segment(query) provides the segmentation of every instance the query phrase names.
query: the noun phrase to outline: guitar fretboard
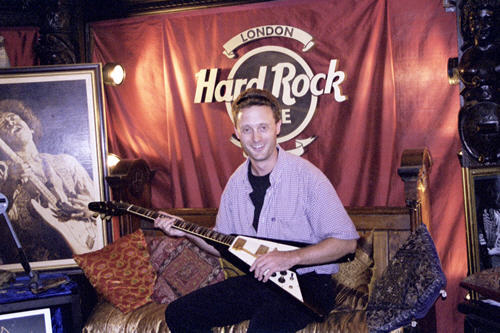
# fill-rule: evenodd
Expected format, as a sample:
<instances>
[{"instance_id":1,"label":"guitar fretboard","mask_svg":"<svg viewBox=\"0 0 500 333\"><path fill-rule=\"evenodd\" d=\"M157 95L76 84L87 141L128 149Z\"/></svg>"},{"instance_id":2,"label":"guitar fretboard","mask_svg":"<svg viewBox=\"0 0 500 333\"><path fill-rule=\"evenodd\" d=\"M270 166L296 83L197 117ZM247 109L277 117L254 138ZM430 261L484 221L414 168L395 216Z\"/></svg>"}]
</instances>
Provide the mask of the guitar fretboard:
<instances>
[{"instance_id":1,"label":"guitar fretboard","mask_svg":"<svg viewBox=\"0 0 500 333\"><path fill-rule=\"evenodd\" d=\"M235 236L219 233L211 229L206 227L200 226L196 224L188 222L176 216L164 213L159 212L141 207L129 204L128 204L121 207L131 214L145 218L153 221L158 217L162 216L175 219L173 227L191 234L193 234L204 238L224 245L229 246L234 242Z\"/></svg>"}]
</instances>

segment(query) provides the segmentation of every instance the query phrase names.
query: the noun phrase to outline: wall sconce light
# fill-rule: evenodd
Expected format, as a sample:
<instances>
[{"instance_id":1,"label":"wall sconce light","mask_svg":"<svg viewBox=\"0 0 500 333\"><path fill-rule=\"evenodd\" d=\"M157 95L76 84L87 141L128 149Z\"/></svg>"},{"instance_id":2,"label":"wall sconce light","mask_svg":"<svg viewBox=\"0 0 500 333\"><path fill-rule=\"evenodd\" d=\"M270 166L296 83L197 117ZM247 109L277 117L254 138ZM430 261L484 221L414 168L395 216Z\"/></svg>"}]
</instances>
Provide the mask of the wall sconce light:
<instances>
[{"instance_id":1,"label":"wall sconce light","mask_svg":"<svg viewBox=\"0 0 500 333\"><path fill-rule=\"evenodd\" d=\"M460 78L458 68L458 58L449 58L448 61L447 68L449 84L451 85L455 85L459 83L460 82Z\"/></svg>"},{"instance_id":2,"label":"wall sconce light","mask_svg":"<svg viewBox=\"0 0 500 333\"><path fill-rule=\"evenodd\" d=\"M104 83L110 85L114 86L119 85L124 81L126 74L124 68L120 64L114 63L107 63L103 68L103 79Z\"/></svg>"},{"instance_id":3,"label":"wall sconce light","mask_svg":"<svg viewBox=\"0 0 500 333\"><path fill-rule=\"evenodd\" d=\"M115 154L111 153L109 153L107 157L106 166L107 164L108 170L112 170L120 161L121 160L120 157Z\"/></svg>"},{"instance_id":4,"label":"wall sconce light","mask_svg":"<svg viewBox=\"0 0 500 333\"><path fill-rule=\"evenodd\" d=\"M453 0L443 0L443 6L446 12L455 12L456 10L456 5L457 1Z\"/></svg>"}]
</instances>

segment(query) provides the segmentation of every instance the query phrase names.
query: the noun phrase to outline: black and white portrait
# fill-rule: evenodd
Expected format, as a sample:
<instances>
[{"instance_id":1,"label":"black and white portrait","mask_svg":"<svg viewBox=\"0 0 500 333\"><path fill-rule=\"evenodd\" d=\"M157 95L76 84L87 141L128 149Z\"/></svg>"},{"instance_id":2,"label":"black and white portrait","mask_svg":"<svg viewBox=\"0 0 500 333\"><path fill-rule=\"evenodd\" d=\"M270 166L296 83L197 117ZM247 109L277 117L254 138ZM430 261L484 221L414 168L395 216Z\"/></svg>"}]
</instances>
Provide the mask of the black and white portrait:
<instances>
[{"instance_id":1,"label":"black and white portrait","mask_svg":"<svg viewBox=\"0 0 500 333\"><path fill-rule=\"evenodd\" d=\"M96 110L93 76L71 71L52 75L14 76L0 77L0 190L9 200L7 212L29 261L44 264L54 262L61 266L70 263L73 255L97 250L103 247L104 240L102 222L91 214L87 207L89 202L102 199L102 173L100 169L102 162L99 141L96 117L100 115ZM5 224L0 222L0 265L10 265L19 263L16 247Z\"/></svg>"},{"instance_id":2,"label":"black and white portrait","mask_svg":"<svg viewBox=\"0 0 500 333\"><path fill-rule=\"evenodd\" d=\"M476 214L480 251L480 260L481 270L483 269L500 266L500 175L485 175L476 177L474 181L474 189L476 196Z\"/></svg>"}]
</instances>

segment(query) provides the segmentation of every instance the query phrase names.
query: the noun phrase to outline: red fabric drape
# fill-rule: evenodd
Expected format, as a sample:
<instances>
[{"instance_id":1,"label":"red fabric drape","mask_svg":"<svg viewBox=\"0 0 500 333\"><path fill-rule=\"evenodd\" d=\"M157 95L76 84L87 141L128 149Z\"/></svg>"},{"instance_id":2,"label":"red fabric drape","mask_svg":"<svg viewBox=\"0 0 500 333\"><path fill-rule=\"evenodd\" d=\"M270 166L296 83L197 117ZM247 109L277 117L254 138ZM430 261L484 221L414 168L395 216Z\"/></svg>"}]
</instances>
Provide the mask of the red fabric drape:
<instances>
[{"instance_id":1,"label":"red fabric drape","mask_svg":"<svg viewBox=\"0 0 500 333\"><path fill-rule=\"evenodd\" d=\"M347 74L341 90L349 99L344 102L336 102L332 94L320 96L314 117L298 138L317 137L303 156L322 169L335 186L345 205L352 206L402 205L403 185L397 174L401 153L408 148L429 147L435 164L431 173L432 213L431 229L448 281L448 299L437 303L439 332L463 331L463 319L456 308L464 293L457 284L466 274L465 227L460 169L456 154L460 148L456 121L459 108L458 88L448 86L446 66L447 59L457 55L456 19L454 14L445 12L440 1L380 0L353 1L349 0L289 0L139 17L95 23L90 27L93 44L93 62L118 62L124 65L128 75L122 86L106 87L109 150L125 158L143 157L156 171L153 187L153 204L157 207L216 207L227 178L243 160L241 150L228 141L233 131L224 103L194 103L197 73L203 69L220 68L220 78L225 79L236 61L222 55L222 45L236 34L253 27L275 24L294 26L312 34L316 45L309 52L301 52L297 41L283 38L268 38L245 44L236 50L240 56L261 45L279 45L295 51L309 64L314 73L326 73L331 59L338 59L338 68Z\"/></svg>"},{"instance_id":2,"label":"red fabric drape","mask_svg":"<svg viewBox=\"0 0 500 333\"><path fill-rule=\"evenodd\" d=\"M34 45L38 37L38 28L34 27L18 27L12 28L4 27L0 27L0 35L4 37L5 46L11 66L32 66L38 64L36 58L34 51Z\"/></svg>"}]
</instances>

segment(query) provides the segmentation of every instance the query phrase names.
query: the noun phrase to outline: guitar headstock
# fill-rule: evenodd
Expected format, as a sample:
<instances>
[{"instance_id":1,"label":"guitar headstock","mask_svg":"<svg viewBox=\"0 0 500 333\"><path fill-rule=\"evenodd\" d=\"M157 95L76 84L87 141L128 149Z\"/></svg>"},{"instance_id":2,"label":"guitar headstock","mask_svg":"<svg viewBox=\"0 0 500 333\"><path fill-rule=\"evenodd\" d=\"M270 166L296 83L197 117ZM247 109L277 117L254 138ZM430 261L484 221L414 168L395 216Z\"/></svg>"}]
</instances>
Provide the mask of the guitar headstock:
<instances>
[{"instance_id":1,"label":"guitar headstock","mask_svg":"<svg viewBox=\"0 0 500 333\"><path fill-rule=\"evenodd\" d=\"M113 216L119 216L123 215L127 213L126 209L129 205L125 203L118 202L112 201L99 201L95 202L90 202L88 205L89 210L93 211L100 214L102 216L103 214L106 218Z\"/></svg>"}]
</instances>

